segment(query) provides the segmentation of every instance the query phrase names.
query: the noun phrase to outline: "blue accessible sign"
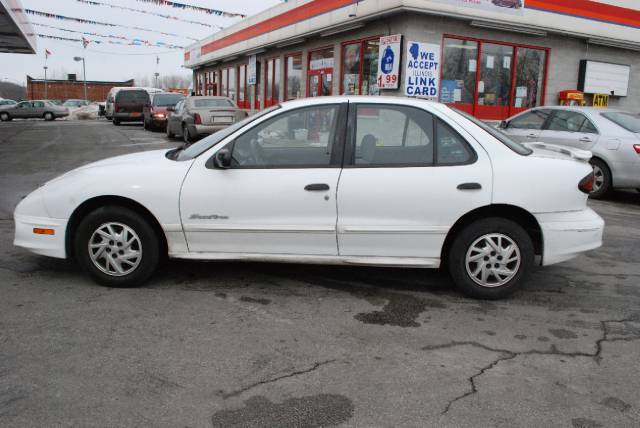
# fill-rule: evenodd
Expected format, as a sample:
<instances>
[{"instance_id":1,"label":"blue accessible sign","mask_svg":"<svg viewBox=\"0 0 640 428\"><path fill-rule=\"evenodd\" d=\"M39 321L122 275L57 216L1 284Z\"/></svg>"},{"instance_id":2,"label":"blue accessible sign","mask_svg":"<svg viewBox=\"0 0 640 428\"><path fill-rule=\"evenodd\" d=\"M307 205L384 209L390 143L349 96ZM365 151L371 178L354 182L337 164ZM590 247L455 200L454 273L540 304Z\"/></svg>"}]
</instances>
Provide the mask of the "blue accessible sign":
<instances>
[{"instance_id":1,"label":"blue accessible sign","mask_svg":"<svg viewBox=\"0 0 640 428\"><path fill-rule=\"evenodd\" d=\"M432 98L437 99L439 95L440 79L440 45L418 42L408 41L407 46L405 73L405 95L411 97Z\"/></svg>"}]
</instances>

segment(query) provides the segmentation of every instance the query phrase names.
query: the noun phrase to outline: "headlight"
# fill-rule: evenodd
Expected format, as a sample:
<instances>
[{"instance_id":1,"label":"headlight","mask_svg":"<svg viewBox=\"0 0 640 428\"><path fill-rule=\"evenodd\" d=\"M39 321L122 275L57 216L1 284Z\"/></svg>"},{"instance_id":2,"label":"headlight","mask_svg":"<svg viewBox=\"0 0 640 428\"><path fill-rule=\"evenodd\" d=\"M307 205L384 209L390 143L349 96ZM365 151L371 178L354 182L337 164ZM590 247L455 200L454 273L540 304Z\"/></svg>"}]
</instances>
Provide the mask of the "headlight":
<instances>
[{"instance_id":1,"label":"headlight","mask_svg":"<svg viewBox=\"0 0 640 428\"><path fill-rule=\"evenodd\" d=\"M161 113L157 113L152 115L154 116L152 117L160 119L165 118L165 114Z\"/></svg>"}]
</instances>

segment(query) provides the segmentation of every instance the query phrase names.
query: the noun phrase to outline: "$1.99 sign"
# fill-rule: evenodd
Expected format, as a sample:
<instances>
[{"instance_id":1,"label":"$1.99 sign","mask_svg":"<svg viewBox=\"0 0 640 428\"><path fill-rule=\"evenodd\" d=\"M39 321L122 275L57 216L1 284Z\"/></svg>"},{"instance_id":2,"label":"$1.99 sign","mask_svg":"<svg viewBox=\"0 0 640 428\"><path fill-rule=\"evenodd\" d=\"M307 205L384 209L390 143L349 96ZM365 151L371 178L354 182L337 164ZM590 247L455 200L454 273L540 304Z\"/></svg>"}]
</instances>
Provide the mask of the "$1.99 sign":
<instances>
[{"instance_id":1,"label":"$1.99 sign","mask_svg":"<svg viewBox=\"0 0 640 428\"><path fill-rule=\"evenodd\" d=\"M401 42L402 36L400 34L396 35L385 36L380 38L379 53L379 66L377 74L377 84L379 89L397 89L399 86L399 67L401 55Z\"/></svg>"}]
</instances>

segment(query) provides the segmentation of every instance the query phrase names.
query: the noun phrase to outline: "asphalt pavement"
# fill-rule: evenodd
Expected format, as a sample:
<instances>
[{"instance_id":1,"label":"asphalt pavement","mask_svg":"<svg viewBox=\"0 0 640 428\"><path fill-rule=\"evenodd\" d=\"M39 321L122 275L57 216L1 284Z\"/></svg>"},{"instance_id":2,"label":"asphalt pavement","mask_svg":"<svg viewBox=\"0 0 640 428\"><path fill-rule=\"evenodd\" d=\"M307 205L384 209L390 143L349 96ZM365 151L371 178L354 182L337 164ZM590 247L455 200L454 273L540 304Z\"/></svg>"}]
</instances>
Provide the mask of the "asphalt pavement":
<instances>
[{"instance_id":1,"label":"asphalt pavement","mask_svg":"<svg viewBox=\"0 0 640 428\"><path fill-rule=\"evenodd\" d=\"M70 169L95 160L130 152L175 147L163 134L144 131L140 125L114 126L105 121L16 121L0 124L0 427L72 426L295 427L345 426L372 427L632 427L640 425L640 225L640 193L618 191L609 200L590 203L607 222L604 247L572 261L534 271L521 291L506 301L484 302L465 298L453 290L447 276L437 271L247 263L167 261L148 286L136 289L109 289L94 284L73 262L40 257L14 247L12 212L18 201L38 185Z\"/></svg>"}]
</instances>

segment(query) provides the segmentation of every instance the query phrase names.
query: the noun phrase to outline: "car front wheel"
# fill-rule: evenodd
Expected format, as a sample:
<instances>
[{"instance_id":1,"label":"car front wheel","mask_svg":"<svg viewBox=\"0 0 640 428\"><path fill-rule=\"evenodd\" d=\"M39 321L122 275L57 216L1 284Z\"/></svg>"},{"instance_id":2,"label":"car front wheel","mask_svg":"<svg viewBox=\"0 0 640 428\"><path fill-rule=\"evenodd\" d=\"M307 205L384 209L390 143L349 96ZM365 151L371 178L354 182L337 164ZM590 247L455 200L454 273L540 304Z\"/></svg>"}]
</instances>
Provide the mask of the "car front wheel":
<instances>
[{"instance_id":1,"label":"car front wheel","mask_svg":"<svg viewBox=\"0 0 640 428\"><path fill-rule=\"evenodd\" d=\"M3 121L10 121L11 119L10 115L8 113L4 112L3 112L1 113L0 114L0 120Z\"/></svg>"},{"instance_id":2,"label":"car front wheel","mask_svg":"<svg viewBox=\"0 0 640 428\"><path fill-rule=\"evenodd\" d=\"M140 214L126 208L114 206L108 206L97 209L86 216L79 224L75 236L75 254L80 263L96 282L109 287L133 287L141 285L149 279L154 272L159 262L161 243L151 225Z\"/></svg>"},{"instance_id":3,"label":"car front wheel","mask_svg":"<svg viewBox=\"0 0 640 428\"><path fill-rule=\"evenodd\" d=\"M522 282L523 278L533 265L534 257L534 250L531 238L523 228L513 221L501 218L487 218L472 223L466 227L454 238L448 258L449 270L455 284L458 289L467 296L480 299L501 299L516 291Z\"/></svg>"}]
</instances>

